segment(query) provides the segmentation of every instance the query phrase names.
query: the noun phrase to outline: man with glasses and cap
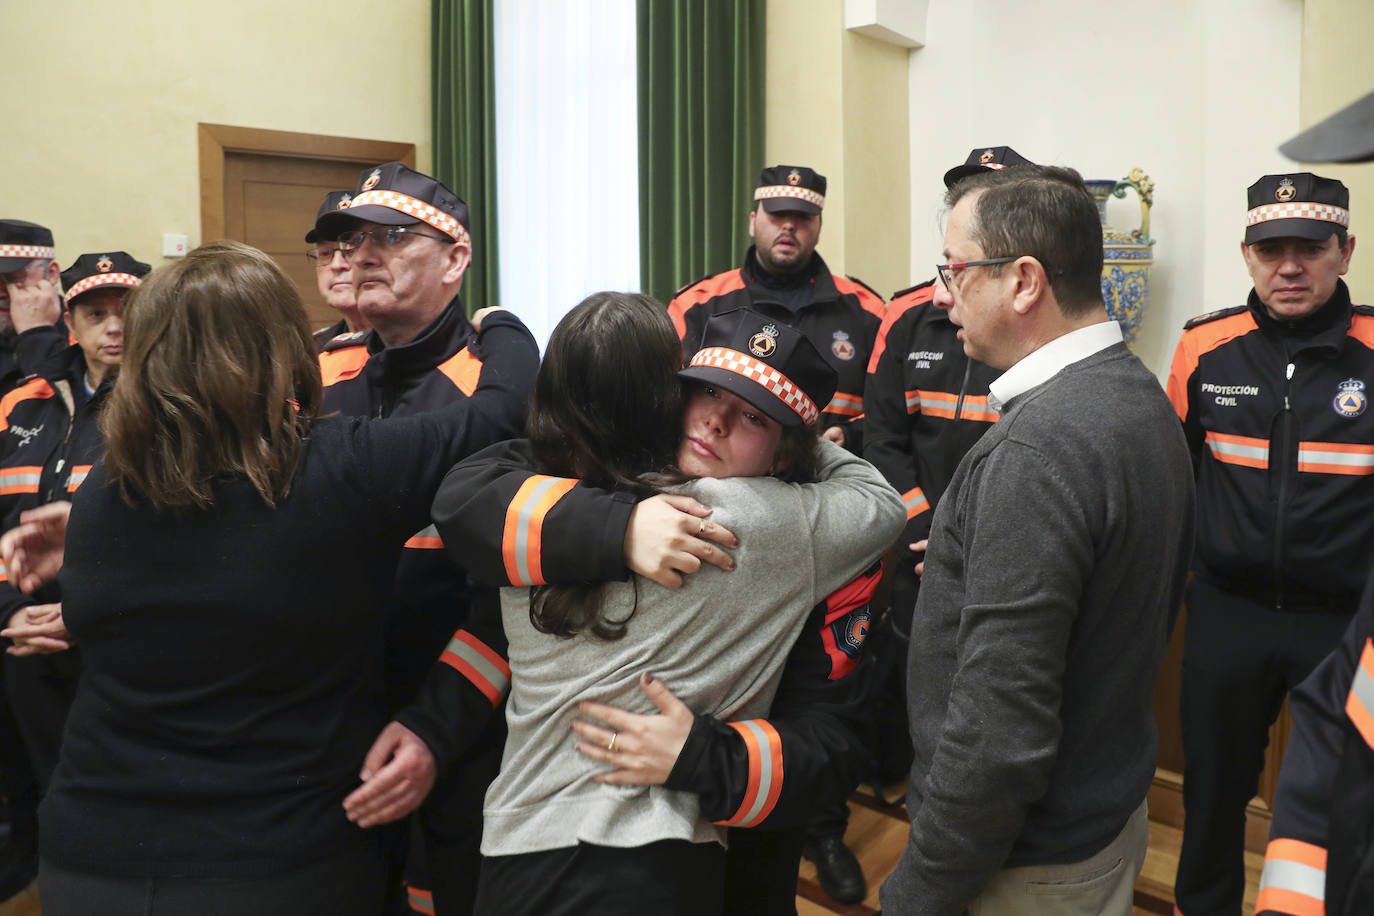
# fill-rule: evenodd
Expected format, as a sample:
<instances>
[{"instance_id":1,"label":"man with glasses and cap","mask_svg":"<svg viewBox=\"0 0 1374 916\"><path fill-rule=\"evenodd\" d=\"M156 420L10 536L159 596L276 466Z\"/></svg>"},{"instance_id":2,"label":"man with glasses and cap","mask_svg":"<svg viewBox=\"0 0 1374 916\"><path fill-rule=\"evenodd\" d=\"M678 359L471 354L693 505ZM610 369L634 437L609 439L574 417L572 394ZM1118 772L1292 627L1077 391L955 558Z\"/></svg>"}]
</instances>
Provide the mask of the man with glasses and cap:
<instances>
[{"instance_id":1,"label":"man with glasses and cap","mask_svg":"<svg viewBox=\"0 0 1374 916\"><path fill-rule=\"evenodd\" d=\"M352 284L350 265L337 239L323 238L318 225L326 215L348 207L353 199L350 191L329 191L318 208L315 226L307 233L304 240L310 245L305 254L315 268L318 288L325 304L340 314L340 320L315 332L316 342L322 351L340 335L350 335L347 342L358 342L371 324L360 314Z\"/></svg>"},{"instance_id":2,"label":"man with glasses and cap","mask_svg":"<svg viewBox=\"0 0 1374 916\"><path fill-rule=\"evenodd\" d=\"M1349 227L1349 194L1342 182L1304 172L1266 175L1250 186L1242 254L1254 284L1246 304L1201 316L1186 324L1169 374L1168 393L1184 426L1196 469L1199 504L1197 546L1188 593L1181 703L1185 820L1175 891L1177 910L1186 916L1240 913L1245 882L1243 861L1246 806L1257 790L1270 728L1288 695L1338 643L1371 570L1370 545L1374 539L1374 413L1367 409L1374 376L1374 308L1354 304L1344 281L1356 243Z\"/></svg>"},{"instance_id":3,"label":"man with glasses and cap","mask_svg":"<svg viewBox=\"0 0 1374 916\"><path fill-rule=\"evenodd\" d=\"M883 299L860 281L831 273L816 249L822 226L822 213L828 179L806 166L779 165L763 169L754 196L755 204L749 215L749 235L754 240L741 267L700 280L678 291L668 308L688 358L698 350L707 318L744 305L799 329L811 342L840 377L836 393L822 413L823 436L860 454L862 447L860 426L851 422L863 413L865 371L884 312ZM820 799L815 821L809 831L807 857L815 861L823 890L838 902L856 903L866 895L866 881L856 858L843 842L849 814L844 798Z\"/></svg>"},{"instance_id":4,"label":"man with glasses and cap","mask_svg":"<svg viewBox=\"0 0 1374 916\"><path fill-rule=\"evenodd\" d=\"M865 418L864 455L903 496L909 522L897 544L897 560L891 572L891 610L870 634L868 650L875 662L871 677L871 708L875 722L873 742L878 784L901 781L912 765L904 689L908 631L920 581L914 567L920 561L934 509L960 460L998 416L987 404L989 385L1001 372L966 356L947 312L932 303L937 278L892 294L870 358L864 392ZM962 164L944 173L946 189L968 176L1031 163L1008 146L976 147Z\"/></svg>"},{"instance_id":5,"label":"man with glasses and cap","mask_svg":"<svg viewBox=\"0 0 1374 916\"><path fill-rule=\"evenodd\" d=\"M57 264L53 236L50 230L38 224L16 219L0 219L0 395L6 393L47 358L67 346L66 332L61 325L62 305L60 290L60 269Z\"/></svg>"},{"instance_id":6,"label":"man with glasses and cap","mask_svg":"<svg viewBox=\"0 0 1374 916\"><path fill-rule=\"evenodd\" d=\"M433 411L460 399L480 399L490 391L528 393L539 363L532 338L523 359L498 364L482 360L475 323L467 319L459 294L471 254L467 205L442 182L395 162L363 170L348 207L325 212L316 222L317 238L336 241L350 272L359 312L373 326L362 341L366 357L327 380L323 409L351 416L398 417ZM498 770L505 729L499 709L509 683L499 674L507 647L498 612L478 613L484 602L472 602L464 572L451 564L432 525L406 541L398 569L386 642L386 681L392 710L405 706L431 672L460 679L461 715L472 722L466 751L439 778L432 793L413 818L405 875L411 907L420 912L469 913L480 859L481 803L486 786ZM395 723L381 735L364 765L373 777L388 759L389 772L406 771L411 790L422 795L433 775L434 761L420 735ZM505 417L473 411L470 422L482 424L489 444L522 434L524 408Z\"/></svg>"}]
</instances>

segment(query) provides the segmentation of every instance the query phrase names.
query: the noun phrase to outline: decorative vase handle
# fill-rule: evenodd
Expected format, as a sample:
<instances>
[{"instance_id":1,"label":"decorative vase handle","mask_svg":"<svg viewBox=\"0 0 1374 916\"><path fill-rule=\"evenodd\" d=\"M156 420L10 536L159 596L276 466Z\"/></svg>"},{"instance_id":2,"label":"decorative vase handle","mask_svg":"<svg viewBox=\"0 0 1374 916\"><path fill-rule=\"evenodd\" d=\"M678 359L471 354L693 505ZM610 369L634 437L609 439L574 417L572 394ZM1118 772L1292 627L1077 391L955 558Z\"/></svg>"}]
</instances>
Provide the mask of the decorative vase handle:
<instances>
[{"instance_id":1,"label":"decorative vase handle","mask_svg":"<svg viewBox=\"0 0 1374 916\"><path fill-rule=\"evenodd\" d=\"M1132 169L1127 177L1116 182L1111 191L1112 196L1123 200L1127 188L1134 189L1140 202L1141 212L1140 226L1129 233L1131 237L1146 245L1154 244L1149 235L1150 210L1153 198L1154 181L1138 167Z\"/></svg>"}]
</instances>

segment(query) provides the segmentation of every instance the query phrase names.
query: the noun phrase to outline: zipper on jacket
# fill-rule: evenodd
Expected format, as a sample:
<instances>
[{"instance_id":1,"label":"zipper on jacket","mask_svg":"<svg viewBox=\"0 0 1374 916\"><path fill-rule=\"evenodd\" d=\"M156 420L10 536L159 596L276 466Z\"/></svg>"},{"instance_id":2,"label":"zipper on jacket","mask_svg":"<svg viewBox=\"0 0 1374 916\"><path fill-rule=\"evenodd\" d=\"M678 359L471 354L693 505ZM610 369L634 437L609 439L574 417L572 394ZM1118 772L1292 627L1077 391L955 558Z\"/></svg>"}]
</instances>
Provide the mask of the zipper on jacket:
<instances>
[{"instance_id":1,"label":"zipper on jacket","mask_svg":"<svg viewBox=\"0 0 1374 916\"><path fill-rule=\"evenodd\" d=\"M1296 465L1296 455L1293 441L1293 414L1291 404L1292 381L1295 371L1295 362L1290 360L1287 364L1283 403L1277 440L1281 453L1278 457L1278 483L1275 516L1273 555L1274 597L1275 610L1284 610L1284 595L1282 585L1286 509L1291 471Z\"/></svg>"},{"instance_id":2,"label":"zipper on jacket","mask_svg":"<svg viewBox=\"0 0 1374 916\"><path fill-rule=\"evenodd\" d=\"M954 420L957 421L962 418L962 411L971 372L971 360L966 359L964 372L958 397L956 403L956 409L954 415Z\"/></svg>"}]
</instances>

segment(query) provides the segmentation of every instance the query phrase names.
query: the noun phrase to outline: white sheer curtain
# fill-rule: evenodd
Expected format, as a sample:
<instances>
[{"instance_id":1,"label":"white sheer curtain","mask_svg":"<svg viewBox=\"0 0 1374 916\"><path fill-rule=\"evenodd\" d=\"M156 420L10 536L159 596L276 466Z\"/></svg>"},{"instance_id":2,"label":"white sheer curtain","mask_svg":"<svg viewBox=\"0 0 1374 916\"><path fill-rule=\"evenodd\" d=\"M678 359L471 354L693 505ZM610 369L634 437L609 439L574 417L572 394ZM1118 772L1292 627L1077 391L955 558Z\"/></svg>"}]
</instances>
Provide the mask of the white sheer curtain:
<instances>
[{"instance_id":1,"label":"white sheer curtain","mask_svg":"<svg viewBox=\"0 0 1374 916\"><path fill-rule=\"evenodd\" d=\"M495 0L497 140L501 303L521 316L542 346L560 317L588 293L605 289L639 291L638 167L637 163L636 0Z\"/></svg>"}]
</instances>

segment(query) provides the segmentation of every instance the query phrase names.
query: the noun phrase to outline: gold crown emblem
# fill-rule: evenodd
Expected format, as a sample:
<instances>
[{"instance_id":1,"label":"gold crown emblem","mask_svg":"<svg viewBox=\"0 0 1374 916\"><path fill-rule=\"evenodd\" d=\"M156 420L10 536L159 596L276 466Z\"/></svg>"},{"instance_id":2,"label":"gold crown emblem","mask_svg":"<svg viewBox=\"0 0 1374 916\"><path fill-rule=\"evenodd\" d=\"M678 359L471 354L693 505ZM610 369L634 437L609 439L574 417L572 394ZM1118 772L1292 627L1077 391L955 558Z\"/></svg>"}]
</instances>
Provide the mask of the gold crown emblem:
<instances>
[{"instance_id":1,"label":"gold crown emblem","mask_svg":"<svg viewBox=\"0 0 1374 916\"><path fill-rule=\"evenodd\" d=\"M371 189L379 183L380 179L380 169L375 169L361 185L361 190L366 191Z\"/></svg>"},{"instance_id":2,"label":"gold crown emblem","mask_svg":"<svg viewBox=\"0 0 1374 916\"><path fill-rule=\"evenodd\" d=\"M1284 202L1291 200L1296 194L1296 190L1291 179L1286 177L1280 180L1279 186L1275 192L1275 197L1277 201Z\"/></svg>"},{"instance_id":3,"label":"gold crown emblem","mask_svg":"<svg viewBox=\"0 0 1374 916\"><path fill-rule=\"evenodd\" d=\"M799 184L802 179L798 170L794 169L789 172L787 179L789 184L794 186Z\"/></svg>"},{"instance_id":4,"label":"gold crown emblem","mask_svg":"<svg viewBox=\"0 0 1374 916\"><path fill-rule=\"evenodd\" d=\"M102 272L109 272L113 267L113 263L111 259L108 255L102 255L96 265L98 271Z\"/></svg>"},{"instance_id":5,"label":"gold crown emblem","mask_svg":"<svg viewBox=\"0 0 1374 916\"><path fill-rule=\"evenodd\" d=\"M979 157L980 164L986 165L994 160L995 154L992 149L986 149Z\"/></svg>"},{"instance_id":6,"label":"gold crown emblem","mask_svg":"<svg viewBox=\"0 0 1374 916\"><path fill-rule=\"evenodd\" d=\"M346 209L350 207L352 202L352 197L345 193L336 205L336 210Z\"/></svg>"}]
</instances>

